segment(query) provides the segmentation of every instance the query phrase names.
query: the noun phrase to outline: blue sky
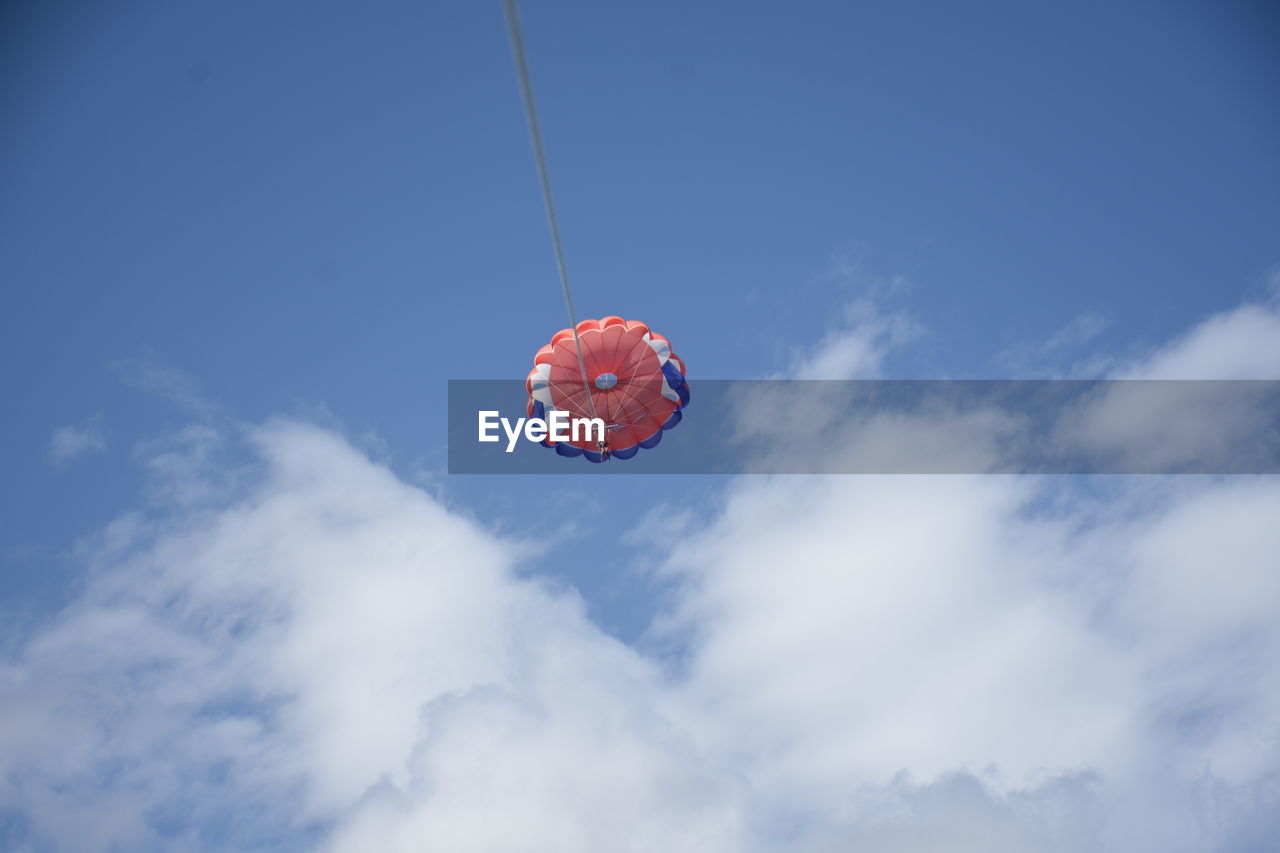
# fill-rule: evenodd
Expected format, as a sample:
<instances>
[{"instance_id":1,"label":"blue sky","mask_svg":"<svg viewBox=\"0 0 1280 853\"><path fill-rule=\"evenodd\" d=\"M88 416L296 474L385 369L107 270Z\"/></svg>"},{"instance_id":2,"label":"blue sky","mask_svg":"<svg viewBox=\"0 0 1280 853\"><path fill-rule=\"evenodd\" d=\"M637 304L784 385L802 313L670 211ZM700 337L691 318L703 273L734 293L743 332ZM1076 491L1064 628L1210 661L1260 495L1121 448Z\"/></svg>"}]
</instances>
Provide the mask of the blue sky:
<instances>
[{"instance_id":1,"label":"blue sky","mask_svg":"<svg viewBox=\"0 0 1280 853\"><path fill-rule=\"evenodd\" d=\"M3 430L2 612L16 627L2 644L20 651L88 600L115 557L101 557L104 526L137 517L186 528L209 506L232 506L265 475L244 431L277 449L290 433L261 425L280 414L323 427L520 552L504 570L582 595L583 625L647 651L709 649L654 627L697 615L740 559L712 546L735 527L742 484L718 478L451 478L444 474L445 381L525 376L535 350L565 323L499 4L48 4L10 9L0 54L0 374L10 403ZM696 379L796 375L865 343L851 374L916 378L1095 375L1189 364L1212 375L1229 338L1266 354L1280 257L1280 19L1265 3L811 3L526 4L522 17L579 315L640 318L668 336ZM681 571L665 548L693 536L706 558L701 593L681 592ZM922 785L971 759L943 749L920 764ZM715 693L734 679L718 672L689 688ZM725 623L726 638L751 620L741 614Z\"/></svg>"},{"instance_id":2,"label":"blue sky","mask_svg":"<svg viewBox=\"0 0 1280 853\"><path fill-rule=\"evenodd\" d=\"M833 326L832 314L868 279L907 278L900 300L929 332L926 340L892 365L892 376L1007 376L992 354L1047 338L1081 314L1106 322L1098 340L1112 346L1163 340L1195 318L1255 292L1275 257L1280 195L1274 18L1262 4L1078 4L1067 6L812 3L785 12L766 4L647 4L642 10L559 3L525 10L527 37L580 314L639 316L671 337L697 377L768 376ZM523 375L532 351L564 324L499 9L488 4L404 5L315 5L33 6L14 12L6 53L3 237L5 383L21 404L6 424L7 514L6 560L25 588L49 578L48 552L129 502L128 446L180 415L126 386L110 364L141 357L188 372L205 395L241 419L323 405L353 433L376 432L397 464L441 468L443 381ZM114 452L73 471L50 472L43 450L51 429L98 414ZM495 481L451 484L453 498L526 521L531 484L502 484L514 499L494 505ZM861 264L860 276L832 274L850 260ZM41 556L13 562L13 548Z\"/></svg>"}]
</instances>

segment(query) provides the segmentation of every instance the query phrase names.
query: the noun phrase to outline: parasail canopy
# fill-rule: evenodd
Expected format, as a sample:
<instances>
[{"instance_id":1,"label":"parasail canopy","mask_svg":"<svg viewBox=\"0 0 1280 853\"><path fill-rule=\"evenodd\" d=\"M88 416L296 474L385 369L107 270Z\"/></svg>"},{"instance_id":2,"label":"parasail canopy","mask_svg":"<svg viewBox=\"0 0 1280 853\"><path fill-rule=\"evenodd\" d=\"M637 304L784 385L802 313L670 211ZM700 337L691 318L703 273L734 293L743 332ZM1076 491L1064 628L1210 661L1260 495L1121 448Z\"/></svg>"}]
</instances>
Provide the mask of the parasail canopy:
<instances>
[{"instance_id":1,"label":"parasail canopy","mask_svg":"<svg viewBox=\"0 0 1280 853\"><path fill-rule=\"evenodd\" d=\"M598 436L584 430L577 440L555 442L549 437L541 442L564 456L583 456L596 463L613 456L630 459L642 448L656 447L664 431L677 425L690 398L683 361L672 352L669 341L642 322L611 316L580 321L575 329L563 329L535 354L534 365L526 380L528 416L546 419L555 410L565 410L571 419L599 418L605 422L605 442L597 442Z\"/></svg>"}]
</instances>

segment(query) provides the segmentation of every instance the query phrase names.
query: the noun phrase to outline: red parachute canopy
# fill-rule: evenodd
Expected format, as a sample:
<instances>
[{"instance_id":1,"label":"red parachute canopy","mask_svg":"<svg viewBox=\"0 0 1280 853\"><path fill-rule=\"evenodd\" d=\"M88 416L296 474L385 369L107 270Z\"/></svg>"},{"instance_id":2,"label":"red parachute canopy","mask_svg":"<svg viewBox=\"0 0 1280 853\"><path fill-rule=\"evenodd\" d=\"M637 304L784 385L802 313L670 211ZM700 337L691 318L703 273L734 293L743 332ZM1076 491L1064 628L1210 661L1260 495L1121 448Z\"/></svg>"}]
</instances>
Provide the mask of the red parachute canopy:
<instances>
[{"instance_id":1,"label":"red parachute canopy","mask_svg":"<svg viewBox=\"0 0 1280 853\"><path fill-rule=\"evenodd\" d=\"M585 429L577 441L555 442L545 438L543 444L566 456L584 455L592 461L600 462L612 455L626 460L642 449L657 446L663 431L678 424L689 398L684 362L673 353L667 338L651 331L645 323L611 316L599 320L589 319L576 324L595 414L606 423L607 453ZM571 420L591 417L572 329L563 329L535 354L534 365L526 381L528 416L546 419L554 410L566 410Z\"/></svg>"}]
</instances>

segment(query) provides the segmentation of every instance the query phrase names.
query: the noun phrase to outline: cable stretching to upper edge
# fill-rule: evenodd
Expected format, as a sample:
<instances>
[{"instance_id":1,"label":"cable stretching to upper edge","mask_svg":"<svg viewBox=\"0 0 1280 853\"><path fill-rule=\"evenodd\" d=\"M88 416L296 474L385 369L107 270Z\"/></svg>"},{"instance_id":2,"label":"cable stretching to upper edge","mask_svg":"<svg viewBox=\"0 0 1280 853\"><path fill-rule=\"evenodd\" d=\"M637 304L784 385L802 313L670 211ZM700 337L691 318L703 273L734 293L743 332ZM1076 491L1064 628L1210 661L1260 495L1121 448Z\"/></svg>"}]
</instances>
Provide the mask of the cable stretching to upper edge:
<instances>
[{"instance_id":1,"label":"cable stretching to upper edge","mask_svg":"<svg viewBox=\"0 0 1280 853\"><path fill-rule=\"evenodd\" d=\"M545 159L530 77L526 62L517 9L516 0L504 0L504 7L523 103L534 151L535 159L568 316L575 343L581 375L590 417L594 419L596 415L581 345L553 200L548 170Z\"/></svg>"}]
</instances>

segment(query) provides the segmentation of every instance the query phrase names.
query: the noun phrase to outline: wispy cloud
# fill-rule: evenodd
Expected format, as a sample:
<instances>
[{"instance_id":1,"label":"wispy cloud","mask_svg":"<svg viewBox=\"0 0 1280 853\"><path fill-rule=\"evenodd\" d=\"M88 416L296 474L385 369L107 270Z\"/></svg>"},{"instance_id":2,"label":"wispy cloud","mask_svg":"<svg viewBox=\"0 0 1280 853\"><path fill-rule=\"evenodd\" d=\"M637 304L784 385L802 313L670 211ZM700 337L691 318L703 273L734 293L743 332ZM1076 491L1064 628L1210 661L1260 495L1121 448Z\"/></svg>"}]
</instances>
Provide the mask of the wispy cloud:
<instances>
[{"instance_id":1,"label":"wispy cloud","mask_svg":"<svg viewBox=\"0 0 1280 853\"><path fill-rule=\"evenodd\" d=\"M894 299L909 288L905 279L897 276L869 276L855 258L840 256L833 262L831 275L843 281L854 294L835 315L834 320L817 343L796 349L787 370L774 377L805 380L875 378L880 376L885 358L903 346L925 334L923 326L907 312L892 307Z\"/></svg>"},{"instance_id":2,"label":"wispy cloud","mask_svg":"<svg viewBox=\"0 0 1280 853\"><path fill-rule=\"evenodd\" d=\"M100 413L92 416L81 424L62 426L55 429L50 438L49 451L52 461L56 464L64 464L88 454L105 451L107 446L102 427L103 420Z\"/></svg>"},{"instance_id":3,"label":"wispy cloud","mask_svg":"<svg viewBox=\"0 0 1280 853\"><path fill-rule=\"evenodd\" d=\"M992 361L1011 378L1026 378L1093 377L1105 373L1105 366L1110 360L1095 353L1086 353L1084 347L1094 341L1109 325L1107 319L1096 313L1087 312L1077 316L1053 332L1042 341L1025 341L996 354Z\"/></svg>"},{"instance_id":4,"label":"wispy cloud","mask_svg":"<svg viewBox=\"0 0 1280 853\"><path fill-rule=\"evenodd\" d=\"M191 415L206 418L216 413L216 406L201 393L196 379L187 372L176 366L165 362L158 354L147 352L140 355L116 360L109 364L110 369L127 385L177 404Z\"/></svg>"}]
</instances>

